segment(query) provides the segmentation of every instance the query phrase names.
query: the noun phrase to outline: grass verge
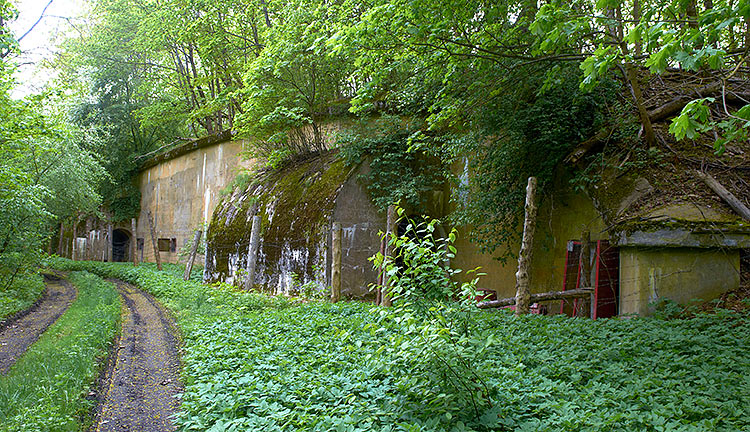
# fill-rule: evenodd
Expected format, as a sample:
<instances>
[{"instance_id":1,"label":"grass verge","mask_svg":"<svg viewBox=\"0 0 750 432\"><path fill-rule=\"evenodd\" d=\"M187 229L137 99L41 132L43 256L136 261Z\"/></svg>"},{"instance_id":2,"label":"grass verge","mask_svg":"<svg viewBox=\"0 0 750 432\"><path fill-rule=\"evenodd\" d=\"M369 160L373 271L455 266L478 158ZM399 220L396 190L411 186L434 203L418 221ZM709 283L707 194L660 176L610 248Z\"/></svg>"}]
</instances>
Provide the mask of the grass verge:
<instances>
[{"instance_id":1,"label":"grass verge","mask_svg":"<svg viewBox=\"0 0 750 432\"><path fill-rule=\"evenodd\" d=\"M78 297L65 313L29 349L10 370L6 376L0 377L0 431L85 431L90 425L95 401L87 399L87 394L94 383L119 326L121 306L119 295L113 285L92 274L80 272L70 274L70 280L78 289Z\"/></svg>"},{"instance_id":2,"label":"grass verge","mask_svg":"<svg viewBox=\"0 0 750 432\"><path fill-rule=\"evenodd\" d=\"M45 290L43 278L40 274L25 274L15 279L12 285L5 290L0 290L0 324L7 318L15 314L28 308L42 296Z\"/></svg>"},{"instance_id":3,"label":"grass verge","mask_svg":"<svg viewBox=\"0 0 750 432\"><path fill-rule=\"evenodd\" d=\"M358 303L292 305L287 301L184 281L169 272L156 273L151 267L57 261L64 268L83 268L132 282L155 295L176 313L183 332L185 389L179 422L183 430L346 431L673 431L750 431L750 317L724 310L680 320L655 318L591 320L540 316L515 317L503 312L476 312L469 324L472 331L444 336L452 321L461 322L461 317L446 313L437 317L444 322L423 324L425 320Z\"/></svg>"}]
</instances>

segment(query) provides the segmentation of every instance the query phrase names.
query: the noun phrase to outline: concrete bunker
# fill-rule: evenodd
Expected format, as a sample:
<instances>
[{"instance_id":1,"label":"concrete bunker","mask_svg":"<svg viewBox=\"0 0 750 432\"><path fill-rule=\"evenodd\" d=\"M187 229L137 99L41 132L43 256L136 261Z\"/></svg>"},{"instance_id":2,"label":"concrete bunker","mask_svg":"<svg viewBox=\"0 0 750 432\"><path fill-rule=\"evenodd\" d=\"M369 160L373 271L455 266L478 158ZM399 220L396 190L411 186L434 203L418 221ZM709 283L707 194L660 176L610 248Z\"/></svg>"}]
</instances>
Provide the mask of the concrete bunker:
<instances>
[{"instance_id":1,"label":"concrete bunker","mask_svg":"<svg viewBox=\"0 0 750 432\"><path fill-rule=\"evenodd\" d=\"M348 167L333 151L300 162L292 163L279 170L260 173L249 187L236 189L219 202L207 232L207 249L204 279L210 282L220 281L242 286L246 284L245 279L253 216L261 216L261 225L255 275L251 284L256 289L288 294L312 287L323 289L331 285L331 228L334 221L342 224L342 295L347 298L368 298L372 296L368 287L377 280L377 275L367 258L380 250L381 241L378 232L385 228L385 215L376 209L366 192L356 180L363 167Z\"/></svg>"}]
</instances>

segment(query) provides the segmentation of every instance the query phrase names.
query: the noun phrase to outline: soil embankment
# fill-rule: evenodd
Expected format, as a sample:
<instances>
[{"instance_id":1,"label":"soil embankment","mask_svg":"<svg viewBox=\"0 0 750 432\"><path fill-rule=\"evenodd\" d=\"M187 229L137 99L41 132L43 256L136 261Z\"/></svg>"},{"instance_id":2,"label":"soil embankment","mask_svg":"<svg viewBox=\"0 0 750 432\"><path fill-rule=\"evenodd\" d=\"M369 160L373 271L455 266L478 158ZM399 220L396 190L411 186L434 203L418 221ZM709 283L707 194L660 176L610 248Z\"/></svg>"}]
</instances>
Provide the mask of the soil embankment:
<instances>
[{"instance_id":1,"label":"soil embankment","mask_svg":"<svg viewBox=\"0 0 750 432\"><path fill-rule=\"evenodd\" d=\"M16 317L5 322L0 328L0 374L6 374L11 367L40 336L51 325L66 311L76 298L77 292L74 286L66 280L52 275L45 275L46 291L43 297L33 306Z\"/></svg>"},{"instance_id":2,"label":"soil embankment","mask_svg":"<svg viewBox=\"0 0 750 432\"><path fill-rule=\"evenodd\" d=\"M111 360L107 376L103 381L103 394L96 431L119 431L159 432L176 430L171 417L178 411L179 403L176 395L182 391L179 379L180 362L178 330L164 308L151 296L124 282L113 280L124 301L122 333Z\"/></svg>"}]
</instances>

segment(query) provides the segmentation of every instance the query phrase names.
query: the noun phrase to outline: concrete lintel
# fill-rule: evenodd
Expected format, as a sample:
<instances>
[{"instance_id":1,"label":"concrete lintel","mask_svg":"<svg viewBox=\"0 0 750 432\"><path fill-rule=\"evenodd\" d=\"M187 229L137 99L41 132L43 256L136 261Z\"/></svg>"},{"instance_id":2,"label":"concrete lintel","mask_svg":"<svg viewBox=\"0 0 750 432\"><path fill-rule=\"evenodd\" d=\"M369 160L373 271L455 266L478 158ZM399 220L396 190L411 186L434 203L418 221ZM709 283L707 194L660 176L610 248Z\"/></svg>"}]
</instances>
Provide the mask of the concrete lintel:
<instances>
[{"instance_id":1,"label":"concrete lintel","mask_svg":"<svg viewBox=\"0 0 750 432\"><path fill-rule=\"evenodd\" d=\"M627 233L623 232L618 234L617 246L652 247L682 247L705 248L713 248L720 247L738 249L750 248L750 233L745 233L714 231L705 231L697 232L684 229L661 229L653 231L636 231Z\"/></svg>"}]
</instances>

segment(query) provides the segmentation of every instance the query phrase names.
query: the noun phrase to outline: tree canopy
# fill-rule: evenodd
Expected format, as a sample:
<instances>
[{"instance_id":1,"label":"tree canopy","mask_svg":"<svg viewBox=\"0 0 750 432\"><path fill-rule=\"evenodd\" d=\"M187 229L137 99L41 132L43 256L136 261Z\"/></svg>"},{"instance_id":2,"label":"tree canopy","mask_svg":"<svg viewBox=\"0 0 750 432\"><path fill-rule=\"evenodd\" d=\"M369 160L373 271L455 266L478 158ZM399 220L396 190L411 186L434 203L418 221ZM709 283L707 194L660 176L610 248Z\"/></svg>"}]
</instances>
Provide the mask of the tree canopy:
<instances>
[{"instance_id":1,"label":"tree canopy","mask_svg":"<svg viewBox=\"0 0 750 432\"><path fill-rule=\"evenodd\" d=\"M542 0L485 1L481 0L336 0L332 1L220 0L91 0L91 12L78 34L68 39L54 65L63 75L56 88L63 91L69 107L70 137L104 167L108 175L98 177L96 190L115 221L131 217L138 209L139 196L133 180L143 156L186 140L230 129L253 142L256 155L277 158L315 152L353 141L348 137L336 144L324 125L335 118L376 118L385 114L409 123L399 130L375 127L361 135L362 140L398 142L403 160L439 158L446 167L465 155L471 177L458 188L454 221L475 226L475 238L490 251L514 238L516 225L526 176L537 175L543 191L568 153L580 143L617 128L647 148L659 145L654 122L671 117L669 131L675 139L691 139L701 134L713 134L717 154L733 142L747 140L750 123L750 109L741 88L749 73L750 5L736 0ZM668 106L655 106L649 78L659 75L679 100ZM15 49L12 34L4 30L0 42L4 68ZM4 22L14 17L14 8L5 0L2 6ZM393 191L427 187L403 184L390 187ZM6 77L4 89L13 85Z\"/></svg>"}]
</instances>

